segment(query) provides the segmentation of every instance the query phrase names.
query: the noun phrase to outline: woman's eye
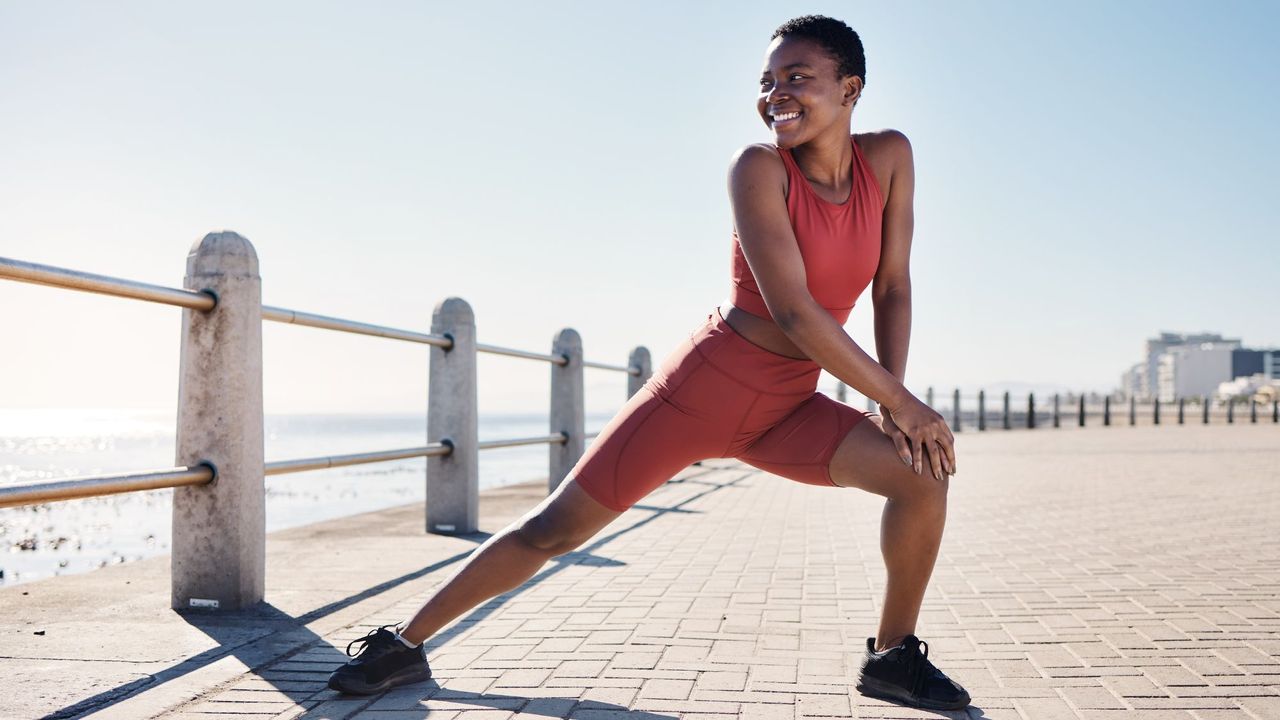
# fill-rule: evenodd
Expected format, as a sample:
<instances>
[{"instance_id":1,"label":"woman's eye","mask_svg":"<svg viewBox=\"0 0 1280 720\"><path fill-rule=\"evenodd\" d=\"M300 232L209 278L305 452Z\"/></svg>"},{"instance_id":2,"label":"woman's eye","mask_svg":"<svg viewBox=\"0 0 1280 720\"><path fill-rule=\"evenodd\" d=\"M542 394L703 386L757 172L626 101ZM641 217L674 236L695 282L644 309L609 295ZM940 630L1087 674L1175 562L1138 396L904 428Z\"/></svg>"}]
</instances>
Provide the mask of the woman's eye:
<instances>
[{"instance_id":1,"label":"woman's eye","mask_svg":"<svg viewBox=\"0 0 1280 720\"><path fill-rule=\"evenodd\" d=\"M792 74L789 78L793 80L798 79L803 79L804 77L803 75L797 74Z\"/></svg>"}]
</instances>

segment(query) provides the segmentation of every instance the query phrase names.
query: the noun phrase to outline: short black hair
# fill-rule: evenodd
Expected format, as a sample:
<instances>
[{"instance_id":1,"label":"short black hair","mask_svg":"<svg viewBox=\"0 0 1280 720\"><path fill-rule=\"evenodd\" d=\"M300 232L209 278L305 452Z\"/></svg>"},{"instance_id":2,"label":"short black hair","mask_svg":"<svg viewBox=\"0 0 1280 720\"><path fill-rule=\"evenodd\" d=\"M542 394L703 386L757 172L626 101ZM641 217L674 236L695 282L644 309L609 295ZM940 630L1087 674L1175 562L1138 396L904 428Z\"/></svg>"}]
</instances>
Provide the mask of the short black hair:
<instances>
[{"instance_id":1,"label":"short black hair","mask_svg":"<svg viewBox=\"0 0 1280 720\"><path fill-rule=\"evenodd\" d=\"M862 79L865 87L866 77L864 48L858 34L842 21L821 15L805 15L787 21L775 30L770 40L785 36L794 36L808 38L817 42L834 57L837 64L837 72L842 76L856 75Z\"/></svg>"}]
</instances>

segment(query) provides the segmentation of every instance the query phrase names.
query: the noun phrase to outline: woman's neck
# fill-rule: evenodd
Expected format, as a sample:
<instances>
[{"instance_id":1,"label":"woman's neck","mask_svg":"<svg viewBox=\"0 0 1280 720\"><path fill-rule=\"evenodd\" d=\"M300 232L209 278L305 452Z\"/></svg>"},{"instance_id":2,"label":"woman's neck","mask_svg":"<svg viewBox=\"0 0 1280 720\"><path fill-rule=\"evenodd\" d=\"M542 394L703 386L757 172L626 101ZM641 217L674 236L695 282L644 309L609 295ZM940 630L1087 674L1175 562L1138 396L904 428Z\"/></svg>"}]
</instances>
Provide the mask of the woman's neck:
<instances>
[{"instance_id":1,"label":"woman's neck","mask_svg":"<svg viewBox=\"0 0 1280 720\"><path fill-rule=\"evenodd\" d=\"M838 188L843 186L850 176L853 151L850 134L846 132L839 136L832 134L821 136L791 149L792 155L800 169L809 180L827 187Z\"/></svg>"}]
</instances>

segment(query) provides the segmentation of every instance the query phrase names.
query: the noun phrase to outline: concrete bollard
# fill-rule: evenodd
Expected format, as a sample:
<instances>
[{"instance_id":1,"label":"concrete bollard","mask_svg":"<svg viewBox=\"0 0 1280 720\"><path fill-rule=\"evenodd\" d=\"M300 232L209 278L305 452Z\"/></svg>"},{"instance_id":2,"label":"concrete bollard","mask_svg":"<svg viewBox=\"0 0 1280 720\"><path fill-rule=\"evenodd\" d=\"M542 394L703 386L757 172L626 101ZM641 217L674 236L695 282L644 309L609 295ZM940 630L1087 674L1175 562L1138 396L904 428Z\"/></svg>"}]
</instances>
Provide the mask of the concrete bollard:
<instances>
[{"instance_id":1,"label":"concrete bollard","mask_svg":"<svg viewBox=\"0 0 1280 720\"><path fill-rule=\"evenodd\" d=\"M1083 393L1079 396L1078 421L1078 425L1083 428L1086 424L1086 399Z\"/></svg>"},{"instance_id":2,"label":"concrete bollard","mask_svg":"<svg viewBox=\"0 0 1280 720\"><path fill-rule=\"evenodd\" d=\"M1033 430L1036 426L1035 406L1034 393L1029 393L1028 399L1027 428Z\"/></svg>"},{"instance_id":3,"label":"concrete bollard","mask_svg":"<svg viewBox=\"0 0 1280 720\"><path fill-rule=\"evenodd\" d=\"M1104 399L1103 422L1103 426L1111 426L1111 407L1110 396L1106 396Z\"/></svg>"},{"instance_id":4,"label":"concrete bollard","mask_svg":"<svg viewBox=\"0 0 1280 720\"><path fill-rule=\"evenodd\" d=\"M1010 394L1007 390L1003 395L1002 428L1006 430L1011 429L1010 395Z\"/></svg>"},{"instance_id":5,"label":"concrete bollard","mask_svg":"<svg viewBox=\"0 0 1280 720\"><path fill-rule=\"evenodd\" d=\"M454 448L448 455L427 457L425 515L427 532L448 535L473 533L478 529L479 497L478 407L475 316L471 306L462 298L448 297L437 304L432 313L431 333L452 337L452 346L447 349L434 345L430 348L428 406L428 442L446 442Z\"/></svg>"},{"instance_id":6,"label":"concrete bollard","mask_svg":"<svg viewBox=\"0 0 1280 720\"><path fill-rule=\"evenodd\" d=\"M265 581L265 507L262 391L261 286L257 256L252 245L237 233L210 233L192 246L188 258L184 288L212 291L219 300L211 311L183 310L175 462L180 466L209 462L216 468L216 479L206 486L175 488L172 514L171 605L174 609L201 608L236 610L262 601Z\"/></svg>"},{"instance_id":7,"label":"concrete bollard","mask_svg":"<svg viewBox=\"0 0 1280 720\"><path fill-rule=\"evenodd\" d=\"M1251 397L1250 400L1250 422L1256 424L1257 422L1257 406L1256 399Z\"/></svg>"},{"instance_id":8,"label":"concrete bollard","mask_svg":"<svg viewBox=\"0 0 1280 720\"><path fill-rule=\"evenodd\" d=\"M1153 408L1153 425L1160 425L1160 409L1161 405L1160 400L1157 396L1154 401Z\"/></svg>"},{"instance_id":9,"label":"concrete bollard","mask_svg":"<svg viewBox=\"0 0 1280 720\"><path fill-rule=\"evenodd\" d=\"M628 366L639 368L639 375L628 375L627 390L627 399L631 398L645 383L652 376L652 362L649 350L643 346L638 346L630 352Z\"/></svg>"},{"instance_id":10,"label":"concrete bollard","mask_svg":"<svg viewBox=\"0 0 1280 720\"><path fill-rule=\"evenodd\" d=\"M1059 394L1055 393L1053 397L1052 424L1054 428L1060 428L1060 401Z\"/></svg>"},{"instance_id":11,"label":"concrete bollard","mask_svg":"<svg viewBox=\"0 0 1280 720\"><path fill-rule=\"evenodd\" d=\"M1180 397L1178 400L1178 406L1177 423L1180 425L1184 424L1184 414L1185 398Z\"/></svg>"},{"instance_id":12,"label":"concrete bollard","mask_svg":"<svg viewBox=\"0 0 1280 720\"><path fill-rule=\"evenodd\" d=\"M1230 397L1226 399L1227 420L1227 424L1234 424L1234 407L1235 401L1234 397Z\"/></svg>"},{"instance_id":13,"label":"concrete bollard","mask_svg":"<svg viewBox=\"0 0 1280 720\"><path fill-rule=\"evenodd\" d=\"M1280 423L1280 399L1276 400L1273 400L1273 405L1272 416L1273 424Z\"/></svg>"},{"instance_id":14,"label":"concrete bollard","mask_svg":"<svg viewBox=\"0 0 1280 720\"><path fill-rule=\"evenodd\" d=\"M1202 414L1202 424L1209 425L1210 411L1210 399L1205 396L1201 396Z\"/></svg>"},{"instance_id":15,"label":"concrete bollard","mask_svg":"<svg viewBox=\"0 0 1280 720\"><path fill-rule=\"evenodd\" d=\"M980 390L978 394L978 400L977 423L979 431L986 431L985 395L985 390Z\"/></svg>"},{"instance_id":16,"label":"concrete bollard","mask_svg":"<svg viewBox=\"0 0 1280 720\"><path fill-rule=\"evenodd\" d=\"M956 388L953 393L953 419L952 428L953 432L961 432L960 388Z\"/></svg>"},{"instance_id":17,"label":"concrete bollard","mask_svg":"<svg viewBox=\"0 0 1280 720\"><path fill-rule=\"evenodd\" d=\"M1131 395L1129 405L1129 422L1130 426L1136 426L1136 398Z\"/></svg>"},{"instance_id":18,"label":"concrete bollard","mask_svg":"<svg viewBox=\"0 0 1280 720\"><path fill-rule=\"evenodd\" d=\"M567 442L549 445L549 464L548 493L553 492L560 484L582 455L585 447L583 352L581 339L577 331L565 327L553 339L552 354L567 356L568 362L563 365L551 364L550 424L549 433L564 433L568 437Z\"/></svg>"}]
</instances>

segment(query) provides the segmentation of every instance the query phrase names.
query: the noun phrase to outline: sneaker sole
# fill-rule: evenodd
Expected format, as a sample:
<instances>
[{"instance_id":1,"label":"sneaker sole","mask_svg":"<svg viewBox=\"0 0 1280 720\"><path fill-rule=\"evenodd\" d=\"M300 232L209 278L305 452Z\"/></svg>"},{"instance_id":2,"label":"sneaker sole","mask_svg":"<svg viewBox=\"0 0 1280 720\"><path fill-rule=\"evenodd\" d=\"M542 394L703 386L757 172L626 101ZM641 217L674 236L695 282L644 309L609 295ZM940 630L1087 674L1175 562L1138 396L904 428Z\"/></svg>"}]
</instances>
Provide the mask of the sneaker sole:
<instances>
[{"instance_id":1,"label":"sneaker sole","mask_svg":"<svg viewBox=\"0 0 1280 720\"><path fill-rule=\"evenodd\" d=\"M878 698L895 700L914 707L939 710L951 710L962 709L970 705L971 699L967 694L961 701L949 702L935 701L912 696L909 692L899 687L872 677L864 676L855 688L864 695Z\"/></svg>"},{"instance_id":2,"label":"sneaker sole","mask_svg":"<svg viewBox=\"0 0 1280 720\"><path fill-rule=\"evenodd\" d=\"M331 677L328 683L329 688L345 694L360 695L372 695L399 686L424 681L431 678L431 671L429 667L412 667L403 669L390 675L378 684L361 684L353 685L337 677Z\"/></svg>"}]
</instances>

